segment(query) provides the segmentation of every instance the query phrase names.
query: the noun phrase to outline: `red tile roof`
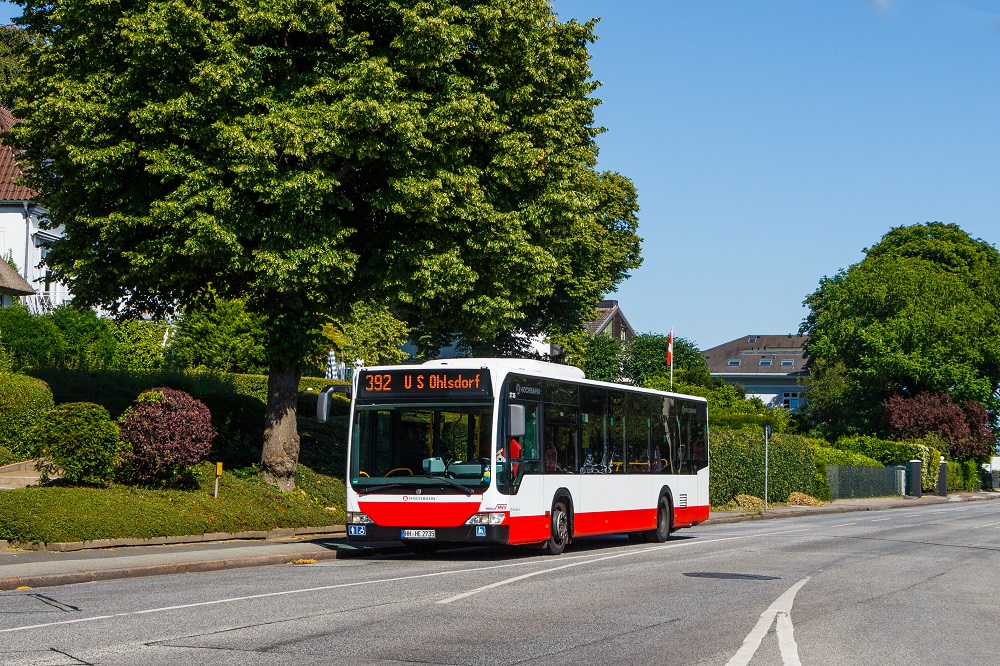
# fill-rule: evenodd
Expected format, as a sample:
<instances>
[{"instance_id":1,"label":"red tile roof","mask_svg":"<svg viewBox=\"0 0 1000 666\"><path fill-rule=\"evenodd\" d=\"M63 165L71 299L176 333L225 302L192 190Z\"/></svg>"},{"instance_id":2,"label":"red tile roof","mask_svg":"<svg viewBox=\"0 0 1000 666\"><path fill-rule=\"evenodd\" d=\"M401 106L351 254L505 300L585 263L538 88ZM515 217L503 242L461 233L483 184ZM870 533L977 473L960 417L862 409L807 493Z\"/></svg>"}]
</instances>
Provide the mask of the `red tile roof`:
<instances>
[{"instance_id":1,"label":"red tile roof","mask_svg":"<svg viewBox=\"0 0 1000 666\"><path fill-rule=\"evenodd\" d=\"M33 199L36 193L29 188L16 184L23 172L16 166L14 151L3 142L2 136L0 136L0 201L25 201ZM9 109L0 106L0 132L7 132L17 121Z\"/></svg>"}]
</instances>

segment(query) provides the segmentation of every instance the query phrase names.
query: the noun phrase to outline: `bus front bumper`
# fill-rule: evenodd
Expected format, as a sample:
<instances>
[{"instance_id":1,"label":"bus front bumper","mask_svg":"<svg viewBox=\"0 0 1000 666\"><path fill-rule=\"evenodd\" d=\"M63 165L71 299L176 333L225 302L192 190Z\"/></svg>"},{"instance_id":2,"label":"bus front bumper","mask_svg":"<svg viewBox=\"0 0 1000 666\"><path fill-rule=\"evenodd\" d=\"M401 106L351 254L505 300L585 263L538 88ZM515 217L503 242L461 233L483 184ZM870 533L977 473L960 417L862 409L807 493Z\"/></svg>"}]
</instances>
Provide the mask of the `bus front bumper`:
<instances>
[{"instance_id":1,"label":"bus front bumper","mask_svg":"<svg viewBox=\"0 0 1000 666\"><path fill-rule=\"evenodd\" d=\"M448 543L487 544L505 544L509 542L509 528L505 525L492 526L486 525L463 525L458 527L414 528L389 527L372 524L353 525L347 525L348 540L363 542L375 542L398 541L406 543Z\"/></svg>"}]
</instances>

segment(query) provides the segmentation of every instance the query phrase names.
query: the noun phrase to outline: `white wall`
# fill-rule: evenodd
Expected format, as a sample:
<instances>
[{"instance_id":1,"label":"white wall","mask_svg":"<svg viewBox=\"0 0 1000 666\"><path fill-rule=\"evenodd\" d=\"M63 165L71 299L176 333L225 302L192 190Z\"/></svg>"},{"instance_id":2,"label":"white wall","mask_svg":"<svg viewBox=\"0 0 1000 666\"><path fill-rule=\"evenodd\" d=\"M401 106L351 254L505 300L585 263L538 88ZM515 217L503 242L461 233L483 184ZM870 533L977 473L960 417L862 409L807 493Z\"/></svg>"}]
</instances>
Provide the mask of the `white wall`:
<instances>
[{"instance_id":1,"label":"white wall","mask_svg":"<svg viewBox=\"0 0 1000 666\"><path fill-rule=\"evenodd\" d=\"M39 225L39 217L44 215L44 210L29 204L26 219L26 210L19 202L15 204L0 204L0 256L6 257L9 250L18 267L18 271L38 292L39 296L22 298L22 302L35 307L42 298L46 296L53 307L71 299L68 289L62 283L44 283L45 270L38 268L45 250L44 237L61 235L62 230L40 230Z\"/></svg>"}]
</instances>

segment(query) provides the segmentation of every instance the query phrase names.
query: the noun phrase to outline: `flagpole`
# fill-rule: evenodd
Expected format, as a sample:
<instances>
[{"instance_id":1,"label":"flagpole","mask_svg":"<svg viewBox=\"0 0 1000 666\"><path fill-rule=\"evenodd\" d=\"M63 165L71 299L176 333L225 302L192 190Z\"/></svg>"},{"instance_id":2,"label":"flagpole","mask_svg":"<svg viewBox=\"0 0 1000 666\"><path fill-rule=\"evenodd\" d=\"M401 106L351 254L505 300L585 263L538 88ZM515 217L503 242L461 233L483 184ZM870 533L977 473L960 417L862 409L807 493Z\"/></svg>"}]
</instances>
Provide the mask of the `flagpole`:
<instances>
[{"instance_id":1,"label":"flagpole","mask_svg":"<svg viewBox=\"0 0 1000 666\"><path fill-rule=\"evenodd\" d=\"M668 342L668 354L670 369L670 390L673 391L673 330L671 327Z\"/></svg>"}]
</instances>

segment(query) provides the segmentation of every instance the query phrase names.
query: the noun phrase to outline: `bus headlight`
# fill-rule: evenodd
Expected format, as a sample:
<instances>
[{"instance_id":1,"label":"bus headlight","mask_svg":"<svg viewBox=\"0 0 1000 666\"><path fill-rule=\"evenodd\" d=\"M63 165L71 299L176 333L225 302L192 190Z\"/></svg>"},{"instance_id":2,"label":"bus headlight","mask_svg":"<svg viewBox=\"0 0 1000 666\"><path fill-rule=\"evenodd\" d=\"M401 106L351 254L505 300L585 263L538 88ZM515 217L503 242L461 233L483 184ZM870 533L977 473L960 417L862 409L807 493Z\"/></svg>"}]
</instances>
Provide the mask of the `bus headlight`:
<instances>
[{"instance_id":1,"label":"bus headlight","mask_svg":"<svg viewBox=\"0 0 1000 666\"><path fill-rule=\"evenodd\" d=\"M475 514L466 521L465 525L501 525L505 519L506 515L505 513L492 513L479 513Z\"/></svg>"},{"instance_id":2,"label":"bus headlight","mask_svg":"<svg viewBox=\"0 0 1000 666\"><path fill-rule=\"evenodd\" d=\"M371 524L374 522L366 513L360 512L346 512L346 524Z\"/></svg>"}]
</instances>

